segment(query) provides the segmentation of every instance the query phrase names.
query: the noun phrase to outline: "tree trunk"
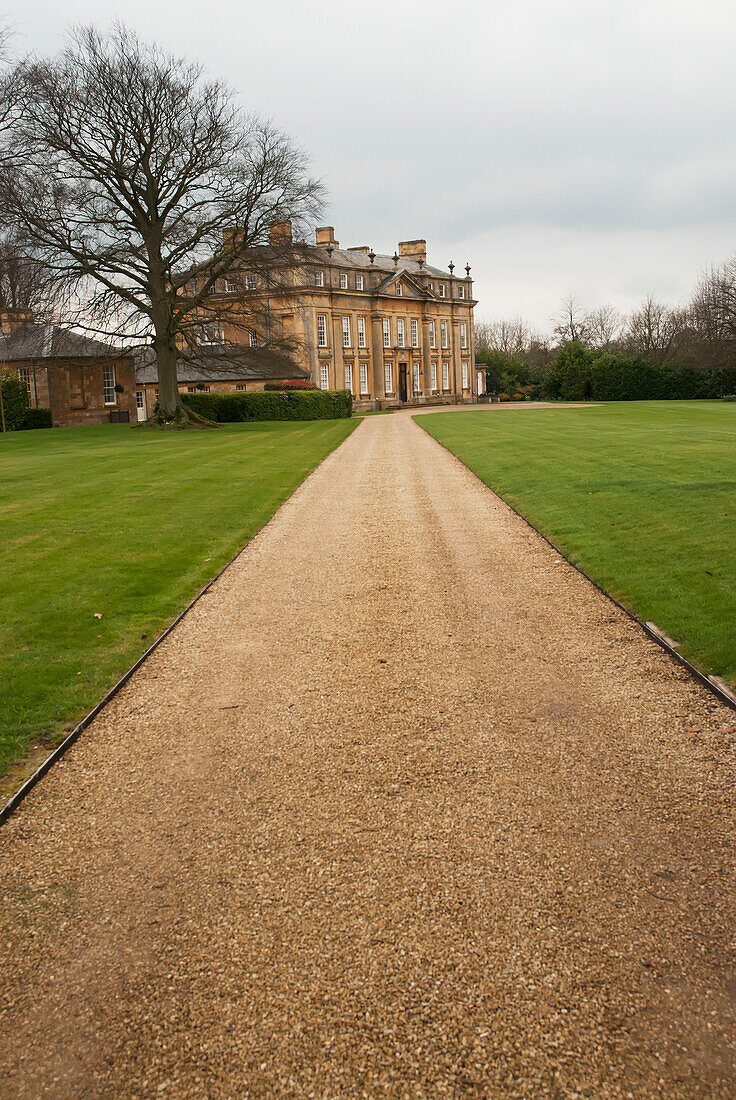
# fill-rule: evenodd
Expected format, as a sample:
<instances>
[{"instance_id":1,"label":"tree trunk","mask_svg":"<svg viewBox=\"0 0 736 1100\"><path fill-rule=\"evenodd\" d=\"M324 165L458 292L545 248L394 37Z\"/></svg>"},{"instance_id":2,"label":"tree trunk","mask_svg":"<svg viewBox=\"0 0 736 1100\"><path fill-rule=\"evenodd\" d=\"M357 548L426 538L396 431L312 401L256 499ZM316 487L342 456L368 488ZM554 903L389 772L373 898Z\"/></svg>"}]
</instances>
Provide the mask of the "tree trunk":
<instances>
[{"instance_id":1,"label":"tree trunk","mask_svg":"<svg viewBox=\"0 0 736 1100\"><path fill-rule=\"evenodd\" d=\"M180 417L183 408L178 388L177 367L177 356L176 349L169 340L157 338L154 345L156 350L158 378L158 403L160 413L164 419L169 420Z\"/></svg>"}]
</instances>

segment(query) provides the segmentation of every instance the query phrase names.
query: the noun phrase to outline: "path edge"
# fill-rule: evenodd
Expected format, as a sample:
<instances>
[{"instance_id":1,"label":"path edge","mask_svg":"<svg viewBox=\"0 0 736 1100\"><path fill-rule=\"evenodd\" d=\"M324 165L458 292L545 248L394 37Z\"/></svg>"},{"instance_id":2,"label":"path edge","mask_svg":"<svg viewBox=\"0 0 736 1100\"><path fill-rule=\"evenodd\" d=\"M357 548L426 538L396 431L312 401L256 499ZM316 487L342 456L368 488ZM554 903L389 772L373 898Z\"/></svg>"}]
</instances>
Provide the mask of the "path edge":
<instances>
[{"instance_id":1,"label":"path edge","mask_svg":"<svg viewBox=\"0 0 736 1100\"><path fill-rule=\"evenodd\" d=\"M564 551L537 528L518 510L488 485L448 447L421 426L416 416L411 416L412 420L425 434L454 459L487 491L524 522L524 524L548 545L572 568L587 581L611 603L641 628L644 634L653 641L679 665L685 669L700 685L704 687L722 703L736 712L736 698L713 681L683 656L662 636L662 632L641 620L625 605L609 593L581 568L568 558Z\"/></svg>"},{"instance_id":2,"label":"path edge","mask_svg":"<svg viewBox=\"0 0 736 1100\"><path fill-rule=\"evenodd\" d=\"M117 695L139 669L211 588L261 534L267 529L284 507L321 466L345 444L359 429L363 421L359 420L351 433L336 447L326 455L288 495L268 519L235 553L192 599L161 634L154 641L104 696L42 762L39 766L23 783L0 810L0 828L7 821L41 779L65 754L83 732Z\"/></svg>"}]
</instances>

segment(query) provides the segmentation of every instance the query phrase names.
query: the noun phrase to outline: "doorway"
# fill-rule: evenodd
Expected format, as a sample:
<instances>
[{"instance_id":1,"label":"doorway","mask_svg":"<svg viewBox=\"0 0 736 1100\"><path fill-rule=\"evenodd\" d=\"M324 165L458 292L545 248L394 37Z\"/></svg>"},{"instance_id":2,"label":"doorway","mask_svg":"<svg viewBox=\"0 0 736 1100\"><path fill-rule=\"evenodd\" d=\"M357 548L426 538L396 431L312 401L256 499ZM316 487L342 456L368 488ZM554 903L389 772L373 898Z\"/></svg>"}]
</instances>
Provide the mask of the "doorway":
<instances>
[{"instance_id":1,"label":"doorway","mask_svg":"<svg viewBox=\"0 0 736 1100\"><path fill-rule=\"evenodd\" d=\"M407 364L403 361L399 366L399 398L402 403L406 403L407 399Z\"/></svg>"}]
</instances>

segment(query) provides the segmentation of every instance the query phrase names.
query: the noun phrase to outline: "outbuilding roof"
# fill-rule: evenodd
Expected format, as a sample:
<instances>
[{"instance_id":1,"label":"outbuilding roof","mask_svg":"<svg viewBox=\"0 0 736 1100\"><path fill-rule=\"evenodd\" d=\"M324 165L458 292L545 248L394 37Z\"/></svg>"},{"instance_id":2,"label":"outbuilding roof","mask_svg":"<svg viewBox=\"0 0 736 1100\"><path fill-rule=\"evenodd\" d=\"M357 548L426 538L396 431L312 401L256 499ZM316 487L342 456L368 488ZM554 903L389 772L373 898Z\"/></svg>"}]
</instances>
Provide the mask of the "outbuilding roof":
<instances>
[{"instance_id":1,"label":"outbuilding roof","mask_svg":"<svg viewBox=\"0 0 736 1100\"><path fill-rule=\"evenodd\" d=\"M0 337L0 357L7 362L49 358L110 358L130 354L130 350L113 346L53 324L26 323L18 326L5 336Z\"/></svg>"},{"instance_id":2,"label":"outbuilding roof","mask_svg":"<svg viewBox=\"0 0 736 1100\"><path fill-rule=\"evenodd\" d=\"M177 378L181 384L214 381L270 381L290 379L308 379L310 374L286 356L267 348L254 348L243 346L227 346L211 345L197 349L196 357L181 357L177 364ZM135 349L136 367L136 380L138 384L154 383L158 381L155 353L152 347L145 346Z\"/></svg>"}]
</instances>

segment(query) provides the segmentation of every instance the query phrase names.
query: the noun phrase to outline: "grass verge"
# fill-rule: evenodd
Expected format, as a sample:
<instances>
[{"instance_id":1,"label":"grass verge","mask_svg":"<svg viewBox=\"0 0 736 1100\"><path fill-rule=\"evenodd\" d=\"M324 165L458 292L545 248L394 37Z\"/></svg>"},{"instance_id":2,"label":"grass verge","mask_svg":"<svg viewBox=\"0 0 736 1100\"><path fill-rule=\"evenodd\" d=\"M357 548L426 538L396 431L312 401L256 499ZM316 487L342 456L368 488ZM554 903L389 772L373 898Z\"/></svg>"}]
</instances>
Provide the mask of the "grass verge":
<instances>
[{"instance_id":1,"label":"grass verge","mask_svg":"<svg viewBox=\"0 0 736 1100\"><path fill-rule=\"evenodd\" d=\"M681 653L707 675L716 674L736 686L736 405L725 402L624 402L578 409L502 410L437 414L418 418L417 423L460 458L476 474L562 550L566 556L643 620L652 620L681 643Z\"/></svg>"},{"instance_id":2,"label":"grass verge","mask_svg":"<svg viewBox=\"0 0 736 1100\"><path fill-rule=\"evenodd\" d=\"M0 774L27 752L32 739L52 745L89 710L208 580L261 528L309 472L356 428L357 420L231 424L214 432L148 433L116 425L12 433L0 448L0 682Z\"/></svg>"}]
</instances>

